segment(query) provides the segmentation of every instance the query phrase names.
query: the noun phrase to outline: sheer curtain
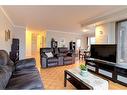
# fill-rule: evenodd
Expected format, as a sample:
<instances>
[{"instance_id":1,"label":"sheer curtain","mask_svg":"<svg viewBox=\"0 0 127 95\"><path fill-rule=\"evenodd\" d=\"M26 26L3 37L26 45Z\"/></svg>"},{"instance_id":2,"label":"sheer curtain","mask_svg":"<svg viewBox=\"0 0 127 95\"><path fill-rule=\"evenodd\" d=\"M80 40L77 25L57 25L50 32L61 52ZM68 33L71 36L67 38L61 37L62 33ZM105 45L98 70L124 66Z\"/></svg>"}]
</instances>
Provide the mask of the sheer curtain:
<instances>
[{"instance_id":1,"label":"sheer curtain","mask_svg":"<svg viewBox=\"0 0 127 95\"><path fill-rule=\"evenodd\" d=\"M118 28L117 33L117 37L118 51L118 56L117 54L118 59L117 62L120 63L127 63L127 21L121 21L123 22L119 22L117 28L118 26L117 30Z\"/></svg>"},{"instance_id":2,"label":"sheer curtain","mask_svg":"<svg viewBox=\"0 0 127 95\"><path fill-rule=\"evenodd\" d=\"M90 49L90 45L97 43L95 41L95 37L88 37L88 46L87 50L89 51Z\"/></svg>"}]
</instances>

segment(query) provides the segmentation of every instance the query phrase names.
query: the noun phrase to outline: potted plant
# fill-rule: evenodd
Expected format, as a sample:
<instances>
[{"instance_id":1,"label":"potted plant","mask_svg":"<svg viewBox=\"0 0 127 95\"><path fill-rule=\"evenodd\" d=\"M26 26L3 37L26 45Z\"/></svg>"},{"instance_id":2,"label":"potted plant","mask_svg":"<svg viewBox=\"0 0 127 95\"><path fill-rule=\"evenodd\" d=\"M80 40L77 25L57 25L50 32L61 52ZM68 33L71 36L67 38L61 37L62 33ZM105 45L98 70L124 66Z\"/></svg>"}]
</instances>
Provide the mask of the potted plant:
<instances>
[{"instance_id":1,"label":"potted plant","mask_svg":"<svg viewBox=\"0 0 127 95\"><path fill-rule=\"evenodd\" d=\"M80 67L81 71L80 74L85 77L87 76L87 66L85 64L81 64Z\"/></svg>"}]
</instances>

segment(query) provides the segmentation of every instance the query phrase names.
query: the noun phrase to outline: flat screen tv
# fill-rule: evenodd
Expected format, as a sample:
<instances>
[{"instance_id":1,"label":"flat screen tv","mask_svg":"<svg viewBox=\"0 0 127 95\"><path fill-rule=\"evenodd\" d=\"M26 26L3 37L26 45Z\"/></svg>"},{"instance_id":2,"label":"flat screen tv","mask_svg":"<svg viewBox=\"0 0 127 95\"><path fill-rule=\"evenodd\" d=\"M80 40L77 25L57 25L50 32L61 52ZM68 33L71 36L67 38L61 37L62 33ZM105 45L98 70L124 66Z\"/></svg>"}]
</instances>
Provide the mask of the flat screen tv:
<instances>
[{"instance_id":1,"label":"flat screen tv","mask_svg":"<svg viewBox=\"0 0 127 95\"><path fill-rule=\"evenodd\" d=\"M108 61L116 63L116 57L117 45L115 44L106 44L102 45L98 44L100 45L91 45L91 58L94 58L106 61Z\"/></svg>"}]
</instances>

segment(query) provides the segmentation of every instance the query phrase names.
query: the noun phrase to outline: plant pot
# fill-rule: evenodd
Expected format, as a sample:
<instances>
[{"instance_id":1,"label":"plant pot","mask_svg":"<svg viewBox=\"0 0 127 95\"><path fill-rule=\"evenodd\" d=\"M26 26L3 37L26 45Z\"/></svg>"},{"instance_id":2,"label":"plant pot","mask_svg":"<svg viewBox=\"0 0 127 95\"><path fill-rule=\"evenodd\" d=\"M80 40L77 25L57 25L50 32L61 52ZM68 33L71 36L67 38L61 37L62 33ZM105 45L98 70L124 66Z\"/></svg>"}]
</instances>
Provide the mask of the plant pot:
<instances>
[{"instance_id":1,"label":"plant pot","mask_svg":"<svg viewBox=\"0 0 127 95\"><path fill-rule=\"evenodd\" d=\"M88 74L86 73L88 73L87 70L81 70L80 74L82 75L80 76L87 77Z\"/></svg>"}]
</instances>

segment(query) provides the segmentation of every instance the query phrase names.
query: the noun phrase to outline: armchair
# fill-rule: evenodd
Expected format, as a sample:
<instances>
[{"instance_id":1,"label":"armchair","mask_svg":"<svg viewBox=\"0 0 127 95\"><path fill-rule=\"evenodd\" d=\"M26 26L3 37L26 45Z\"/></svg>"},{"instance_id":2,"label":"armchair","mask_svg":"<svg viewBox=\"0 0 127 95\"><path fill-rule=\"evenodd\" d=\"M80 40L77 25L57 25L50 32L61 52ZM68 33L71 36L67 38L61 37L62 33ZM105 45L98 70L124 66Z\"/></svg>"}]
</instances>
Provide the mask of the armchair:
<instances>
[{"instance_id":1,"label":"armchair","mask_svg":"<svg viewBox=\"0 0 127 95\"><path fill-rule=\"evenodd\" d=\"M58 47L59 55L62 56L63 56L63 64L65 65L75 63L75 55L73 53L69 52L68 48L64 47L60 47L59 49Z\"/></svg>"}]
</instances>

